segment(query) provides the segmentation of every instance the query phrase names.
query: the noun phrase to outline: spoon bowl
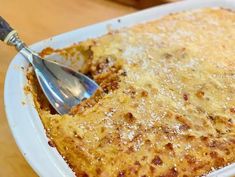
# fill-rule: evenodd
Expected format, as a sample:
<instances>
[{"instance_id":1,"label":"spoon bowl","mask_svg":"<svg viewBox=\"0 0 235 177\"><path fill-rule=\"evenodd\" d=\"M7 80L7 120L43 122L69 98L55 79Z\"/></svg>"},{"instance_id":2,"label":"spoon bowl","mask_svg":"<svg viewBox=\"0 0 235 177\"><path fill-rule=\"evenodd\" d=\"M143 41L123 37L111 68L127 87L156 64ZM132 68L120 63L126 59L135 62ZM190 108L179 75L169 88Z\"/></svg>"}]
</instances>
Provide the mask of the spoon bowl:
<instances>
[{"instance_id":1,"label":"spoon bowl","mask_svg":"<svg viewBox=\"0 0 235 177\"><path fill-rule=\"evenodd\" d=\"M99 86L92 80L85 75L79 72L77 72L68 67L64 66L52 61L46 60L34 55L33 63L35 70L36 75L41 86L46 96L51 104L56 110L59 114L65 114L69 112L73 106L78 105L82 101L91 97L98 88Z\"/></svg>"}]
</instances>

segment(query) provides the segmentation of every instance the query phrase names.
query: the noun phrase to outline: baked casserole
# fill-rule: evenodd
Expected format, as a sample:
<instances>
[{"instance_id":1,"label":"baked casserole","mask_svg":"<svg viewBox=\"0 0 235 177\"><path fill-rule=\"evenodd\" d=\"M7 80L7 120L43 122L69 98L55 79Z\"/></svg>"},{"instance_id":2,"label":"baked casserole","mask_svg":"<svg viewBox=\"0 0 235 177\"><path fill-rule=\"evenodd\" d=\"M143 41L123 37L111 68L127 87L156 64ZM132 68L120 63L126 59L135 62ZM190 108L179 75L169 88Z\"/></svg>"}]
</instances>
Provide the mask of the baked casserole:
<instances>
[{"instance_id":1,"label":"baked casserole","mask_svg":"<svg viewBox=\"0 0 235 177\"><path fill-rule=\"evenodd\" d=\"M50 140L49 144L56 147L59 152L77 176L86 177L100 176L105 177L126 177L133 176L148 177L152 176L171 177L177 177L202 176L214 170L225 166L235 161L235 13L226 9L214 8L206 8L197 10L177 13L168 15L160 19L117 31L114 31L96 39L90 39L65 49L55 50L48 48L40 52L43 56L53 53L57 53L67 58L75 58L79 63L82 59L83 66L78 69L94 79L101 87L92 98L86 100L72 109L69 115L58 115L51 107L42 92L33 73L28 74L29 88L33 95L36 107Z\"/></svg>"}]
</instances>

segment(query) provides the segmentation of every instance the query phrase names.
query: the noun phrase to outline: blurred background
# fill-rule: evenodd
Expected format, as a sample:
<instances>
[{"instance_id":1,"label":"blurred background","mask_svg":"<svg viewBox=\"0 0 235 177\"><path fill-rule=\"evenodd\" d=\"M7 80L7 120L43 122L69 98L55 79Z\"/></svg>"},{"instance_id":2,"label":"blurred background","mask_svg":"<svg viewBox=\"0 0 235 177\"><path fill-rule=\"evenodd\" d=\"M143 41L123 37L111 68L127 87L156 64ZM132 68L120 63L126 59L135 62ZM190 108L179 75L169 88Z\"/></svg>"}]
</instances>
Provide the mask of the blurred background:
<instances>
[{"instance_id":1,"label":"blurred background","mask_svg":"<svg viewBox=\"0 0 235 177\"><path fill-rule=\"evenodd\" d=\"M0 0L0 16L4 17L19 33L22 39L29 45L33 43L50 37L55 35L91 24L137 11L144 8L174 1L176 0ZM0 100L0 177L35 177L37 176L25 160L18 149L10 131L4 110L3 96L4 80L8 65L16 53L14 49L0 42Z\"/></svg>"}]
</instances>

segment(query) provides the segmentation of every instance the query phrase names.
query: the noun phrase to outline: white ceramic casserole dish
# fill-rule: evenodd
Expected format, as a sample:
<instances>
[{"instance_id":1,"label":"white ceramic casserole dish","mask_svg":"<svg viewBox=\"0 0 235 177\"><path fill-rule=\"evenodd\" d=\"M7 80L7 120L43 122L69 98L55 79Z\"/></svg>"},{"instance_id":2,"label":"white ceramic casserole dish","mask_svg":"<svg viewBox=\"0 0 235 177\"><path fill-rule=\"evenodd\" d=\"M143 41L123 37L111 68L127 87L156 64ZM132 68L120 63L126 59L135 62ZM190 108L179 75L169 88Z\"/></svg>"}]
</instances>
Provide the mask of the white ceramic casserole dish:
<instances>
[{"instance_id":1,"label":"white ceramic casserole dish","mask_svg":"<svg viewBox=\"0 0 235 177\"><path fill-rule=\"evenodd\" d=\"M29 64L26 60L25 61L19 53L13 59L8 69L5 82L4 95L5 109L10 127L17 144L25 158L39 176L49 177L58 177L62 176L71 177L75 175L60 155L55 148L50 147L42 124L30 94L25 94L24 87L27 83L25 71L22 70L21 67L27 68ZM235 0L188 0L186 1L169 4L152 8L125 16L114 19L90 26L79 29L59 35L37 43L31 46L30 47L36 51L40 51L44 48L49 46L53 48L64 48L80 41L86 40L88 38L94 38L102 35L108 32L107 26L111 26L114 29L118 29L158 18L170 13L206 7L221 7L235 10ZM207 176L217 176L222 177L235 176L235 163L222 169L216 171ZM21 103L25 101L25 105Z\"/></svg>"}]
</instances>

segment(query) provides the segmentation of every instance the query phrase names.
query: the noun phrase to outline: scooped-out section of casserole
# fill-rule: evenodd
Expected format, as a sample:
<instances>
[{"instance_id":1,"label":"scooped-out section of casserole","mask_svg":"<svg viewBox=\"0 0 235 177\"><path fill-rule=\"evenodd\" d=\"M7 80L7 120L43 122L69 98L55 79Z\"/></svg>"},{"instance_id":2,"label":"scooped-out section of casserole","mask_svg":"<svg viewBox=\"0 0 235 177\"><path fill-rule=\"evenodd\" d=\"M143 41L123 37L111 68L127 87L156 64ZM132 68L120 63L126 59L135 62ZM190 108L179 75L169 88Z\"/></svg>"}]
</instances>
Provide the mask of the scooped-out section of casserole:
<instances>
[{"instance_id":1,"label":"scooped-out section of casserole","mask_svg":"<svg viewBox=\"0 0 235 177\"><path fill-rule=\"evenodd\" d=\"M75 62L83 63L79 70L94 79L101 87L92 98L86 100L72 109L69 115L60 115L55 112L46 99L40 88L33 72L28 73L29 88L34 98L35 104L50 141L50 145L56 147L59 152L77 176L86 177L100 176L105 177L127 177L131 176L148 177L156 176L163 177L179 177L201 176L232 163L235 161L235 13L226 9L214 8L206 8L167 15L157 20L112 32L96 39L90 39L65 49L54 50L47 48L40 53L44 56L53 53L59 54L68 59L73 58Z\"/></svg>"}]
</instances>

